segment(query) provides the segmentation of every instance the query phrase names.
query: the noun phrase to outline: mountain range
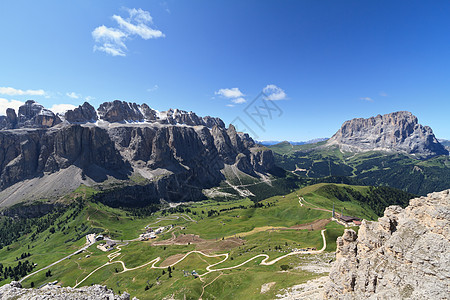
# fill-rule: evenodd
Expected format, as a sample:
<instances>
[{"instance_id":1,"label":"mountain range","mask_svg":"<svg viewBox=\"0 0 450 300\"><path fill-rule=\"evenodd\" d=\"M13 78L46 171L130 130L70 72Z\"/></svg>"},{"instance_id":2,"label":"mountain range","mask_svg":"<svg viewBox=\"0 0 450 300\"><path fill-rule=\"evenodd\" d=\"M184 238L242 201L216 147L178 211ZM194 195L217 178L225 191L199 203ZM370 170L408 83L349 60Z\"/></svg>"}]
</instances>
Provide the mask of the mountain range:
<instances>
[{"instance_id":1,"label":"mountain range","mask_svg":"<svg viewBox=\"0 0 450 300\"><path fill-rule=\"evenodd\" d=\"M203 190L217 186L228 178L243 176L262 179L274 165L272 152L264 147L257 145L248 134L237 132L232 124L226 129L224 122L218 118L198 116L194 113L175 109L161 112L151 109L148 105L116 101L103 103L97 109L86 103L61 115L56 114L30 99L15 112L12 108L7 110L7 115L0 118L0 205L5 206L24 200L57 198L74 190L81 184L90 185L100 184L102 188L117 188L126 184L126 197L119 192L114 194L118 202L152 203L164 199L168 201L190 201L204 198Z\"/></svg>"},{"instance_id":2,"label":"mountain range","mask_svg":"<svg viewBox=\"0 0 450 300\"><path fill-rule=\"evenodd\" d=\"M371 185L385 185L405 190L411 193L423 195L449 188L450 176L450 162L449 151L436 139L431 128L420 124L415 116L409 112L402 111L366 119L358 118L343 122L342 126L329 140L307 145L291 145L287 141L276 145L268 146L275 154L276 164L285 169L307 178L344 177L354 184Z\"/></svg>"},{"instance_id":3,"label":"mountain range","mask_svg":"<svg viewBox=\"0 0 450 300\"><path fill-rule=\"evenodd\" d=\"M328 140L328 138L315 138L317 139L313 139L306 141L270 141L272 140L264 141L255 141L259 144L266 146L270 146L278 144L284 142L286 142L292 145L298 145L311 144L320 142Z\"/></svg>"}]
</instances>

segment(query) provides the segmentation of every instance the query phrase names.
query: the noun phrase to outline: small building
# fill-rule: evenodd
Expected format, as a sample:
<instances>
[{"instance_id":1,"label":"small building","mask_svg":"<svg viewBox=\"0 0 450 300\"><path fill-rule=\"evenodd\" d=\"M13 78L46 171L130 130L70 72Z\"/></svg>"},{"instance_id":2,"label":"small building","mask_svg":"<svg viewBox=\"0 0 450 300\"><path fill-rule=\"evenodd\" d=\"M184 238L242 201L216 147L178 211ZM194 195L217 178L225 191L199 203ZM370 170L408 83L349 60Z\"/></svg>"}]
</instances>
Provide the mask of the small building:
<instances>
[{"instance_id":1,"label":"small building","mask_svg":"<svg viewBox=\"0 0 450 300\"><path fill-rule=\"evenodd\" d=\"M340 218L340 220L346 223L350 223L354 221L361 221L361 219L356 217L351 216L347 216L341 215Z\"/></svg>"},{"instance_id":2,"label":"small building","mask_svg":"<svg viewBox=\"0 0 450 300\"><path fill-rule=\"evenodd\" d=\"M107 240L106 243L102 243L98 245L97 244L97 248L105 252L113 250L115 245L116 245L116 242L111 240Z\"/></svg>"},{"instance_id":3,"label":"small building","mask_svg":"<svg viewBox=\"0 0 450 300\"><path fill-rule=\"evenodd\" d=\"M106 243L107 247L114 247L116 244L116 242L111 240L107 240Z\"/></svg>"},{"instance_id":4,"label":"small building","mask_svg":"<svg viewBox=\"0 0 450 300\"><path fill-rule=\"evenodd\" d=\"M156 235L157 234L161 234L164 230L164 227L159 227L159 228L155 230Z\"/></svg>"},{"instance_id":5,"label":"small building","mask_svg":"<svg viewBox=\"0 0 450 300\"><path fill-rule=\"evenodd\" d=\"M354 220L353 223L355 226L360 226L361 225L361 221Z\"/></svg>"},{"instance_id":6,"label":"small building","mask_svg":"<svg viewBox=\"0 0 450 300\"><path fill-rule=\"evenodd\" d=\"M97 241L103 240L104 238L105 237L101 234L95 237L96 242Z\"/></svg>"},{"instance_id":7,"label":"small building","mask_svg":"<svg viewBox=\"0 0 450 300\"><path fill-rule=\"evenodd\" d=\"M156 238L156 236L155 232L148 232L140 235L140 240L145 240L152 239Z\"/></svg>"},{"instance_id":8,"label":"small building","mask_svg":"<svg viewBox=\"0 0 450 300\"><path fill-rule=\"evenodd\" d=\"M199 274L194 270L190 273L196 278L200 277L199 276Z\"/></svg>"}]
</instances>

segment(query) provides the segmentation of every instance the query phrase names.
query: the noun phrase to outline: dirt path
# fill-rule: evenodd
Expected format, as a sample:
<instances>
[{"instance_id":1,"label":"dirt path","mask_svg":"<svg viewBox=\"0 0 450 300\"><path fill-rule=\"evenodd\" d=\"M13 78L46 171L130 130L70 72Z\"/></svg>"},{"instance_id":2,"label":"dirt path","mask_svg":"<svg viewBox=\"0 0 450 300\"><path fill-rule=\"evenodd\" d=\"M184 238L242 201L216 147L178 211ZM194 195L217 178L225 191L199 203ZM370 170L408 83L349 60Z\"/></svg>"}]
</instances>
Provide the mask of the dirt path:
<instances>
[{"instance_id":1,"label":"dirt path","mask_svg":"<svg viewBox=\"0 0 450 300\"><path fill-rule=\"evenodd\" d=\"M19 282L23 282L26 279L36 274L53 266L65 260L70 258L74 255L78 254L90 247L93 243L92 243L86 238L87 239L86 243L81 249L77 250L74 252L63 258L56 261L55 262L29 274L20 279Z\"/></svg>"},{"instance_id":2,"label":"dirt path","mask_svg":"<svg viewBox=\"0 0 450 300\"><path fill-rule=\"evenodd\" d=\"M223 273L220 274L210 282L207 284L202 286L202 292L199 298L199 300L202 300L202 297L204 293L206 287L210 285L220 277L225 274ZM202 278L201 280L203 281Z\"/></svg>"},{"instance_id":3,"label":"dirt path","mask_svg":"<svg viewBox=\"0 0 450 300\"><path fill-rule=\"evenodd\" d=\"M321 233L323 240L323 246L320 250L310 251L297 251L289 253L274 259L270 261L268 261L270 257L266 254L260 254L253 257L247 260L240 264L234 266L216 269L212 269L213 267L226 261L229 257L229 253L219 254L206 254L200 251L194 250L189 252L184 255L179 259L173 263L169 264L168 266L173 266L179 263L185 259L192 253L197 253L207 257L225 257L220 261L210 265L206 267L207 272L206 272L198 276L201 278L210 273L219 271L235 269L240 267L257 258L264 257L260 264L261 265L272 265L288 256L300 254L317 254L323 252L326 248L326 239L324 233L326 229L322 229ZM108 255L110 261L99 267L90 273L82 280L75 285L74 288L78 286L93 274L100 269L106 266L114 263L118 263L122 265L123 269L120 273L131 271L150 265L150 268L155 269L165 269L167 265L163 266L154 266L161 260L160 256L140 266L132 268L127 268L123 261L111 261L120 255L121 246L117 246L117 251Z\"/></svg>"}]
</instances>

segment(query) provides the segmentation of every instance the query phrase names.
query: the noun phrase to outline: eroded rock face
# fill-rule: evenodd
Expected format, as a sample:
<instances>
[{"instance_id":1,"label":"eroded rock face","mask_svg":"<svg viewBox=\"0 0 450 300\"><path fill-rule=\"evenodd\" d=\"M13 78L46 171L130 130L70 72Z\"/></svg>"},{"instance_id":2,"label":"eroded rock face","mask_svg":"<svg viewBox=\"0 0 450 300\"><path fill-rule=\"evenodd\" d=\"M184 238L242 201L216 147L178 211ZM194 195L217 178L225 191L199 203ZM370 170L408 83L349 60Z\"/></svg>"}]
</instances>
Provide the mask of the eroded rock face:
<instances>
[{"instance_id":1,"label":"eroded rock face","mask_svg":"<svg viewBox=\"0 0 450 300\"><path fill-rule=\"evenodd\" d=\"M377 150L402 152L420 157L426 158L438 155L448 155L449 153L439 142L434 135L430 127L419 124L417 117L409 112L401 111L369 118L367 119L359 118L346 121L335 135L327 141L327 145L338 145L341 150L352 152L360 152Z\"/></svg>"},{"instance_id":2,"label":"eroded rock face","mask_svg":"<svg viewBox=\"0 0 450 300\"><path fill-rule=\"evenodd\" d=\"M32 128L49 128L61 123L61 119L51 111L45 108L41 105L37 103L33 100L27 100L24 105L20 106L18 112L17 116L15 110L11 108L7 108L6 112L6 116L0 116L0 129Z\"/></svg>"},{"instance_id":3,"label":"eroded rock face","mask_svg":"<svg viewBox=\"0 0 450 300\"><path fill-rule=\"evenodd\" d=\"M46 286L40 289L29 289L23 288L19 282L14 281L1 287L0 288L0 298L4 300L26 300L30 299L41 300L63 300L67 299L72 300L94 300L99 299L122 300L130 300L130 294L125 292L121 295L117 295L105 286L95 285L79 288L61 287L57 285L52 285ZM135 296L132 300L138 300Z\"/></svg>"},{"instance_id":4,"label":"eroded rock face","mask_svg":"<svg viewBox=\"0 0 450 300\"><path fill-rule=\"evenodd\" d=\"M106 102L100 105L98 112L100 119L110 122L138 121L143 121L144 117L141 112L138 105L135 103L130 103L123 101L116 100L112 102Z\"/></svg>"},{"instance_id":5,"label":"eroded rock face","mask_svg":"<svg viewBox=\"0 0 450 300\"><path fill-rule=\"evenodd\" d=\"M70 123L79 123L96 122L98 118L97 113L94 107L87 102L84 102L84 104L79 106L73 110L68 110L65 114L64 116L66 121Z\"/></svg>"},{"instance_id":6,"label":"eroded rock face","mask_svg":"<svg viewBox=\"0 0 450 300\"><path fill-rule=\"evenodd\" d=\"M61 121L60 118L51 111L45 108L41 105L37 103L33 100L27 100L24 105L20 106L18 112L18 127L37 128L46 128L54 126L62 122Z\"/></svg>"},{"instance_id":7,"label":"eroded rock face","mask_svg":"<svg viewBox=\"0 0 450 300\"><path fill-rule=\"evenodd\" d=\"M52 173L68 167L75 164L81 168L88 168L95 165L105 169L123 172L129 171L129 166L122 158L108 134L104 129L97 127L83 127L79 125L71 125L63 127L59 130L25 130L21 129L12 131L0 131L0 190L15 183L31 177L41 176L45 173Z\"/></svg>"},{"instance_id":8,"label":"eroded rock face","mask_svg":"<svg viewBox=\"0 0 450 300\"><path fill-rule=\"evenodd\" d=\"M346 230L343 236L338 238L337 243L336 261L333 266L329 276L329 281L326 286L326 298L331 299L448 299L450 291L450 190L430 194L426 197L412 199L406 209L396 206L387 207L383 216L376 222L363 221L357 235L353 230Z\"/></svg>"}]
</instances>

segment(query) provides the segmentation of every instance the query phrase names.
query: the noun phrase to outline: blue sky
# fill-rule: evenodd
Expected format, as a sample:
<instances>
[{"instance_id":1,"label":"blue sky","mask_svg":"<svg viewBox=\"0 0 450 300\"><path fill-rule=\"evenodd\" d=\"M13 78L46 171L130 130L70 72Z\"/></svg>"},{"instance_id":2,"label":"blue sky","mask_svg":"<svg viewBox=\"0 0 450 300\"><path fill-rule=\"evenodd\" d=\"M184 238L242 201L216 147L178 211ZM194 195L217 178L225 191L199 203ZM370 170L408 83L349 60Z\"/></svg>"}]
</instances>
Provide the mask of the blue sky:
<instances>
[{"instance_id":1,"label":"blue sky","mask_svg":"<svg viewBox=\"0 0 450 300\"><path fill-rule=\"evenodd\" d=\"M234 122L260 140L289 140L298 141L331 136L345 120L404 110L413 112L422 124L431 126L437 137L450 139L450 1L152 1L0 1L0 112L11 106L16 106L28 99L34 99L48 108L60 109L81 104L87 99L96 107L102 102L117 99L147 104L158 110L177 108L203 115L219 116L227 123ZM266 110L264 119L250 113L259 107L262 114L261 98L254 100L264 90L272 102L271 119Z\"/></svg>"}]
</instances>

